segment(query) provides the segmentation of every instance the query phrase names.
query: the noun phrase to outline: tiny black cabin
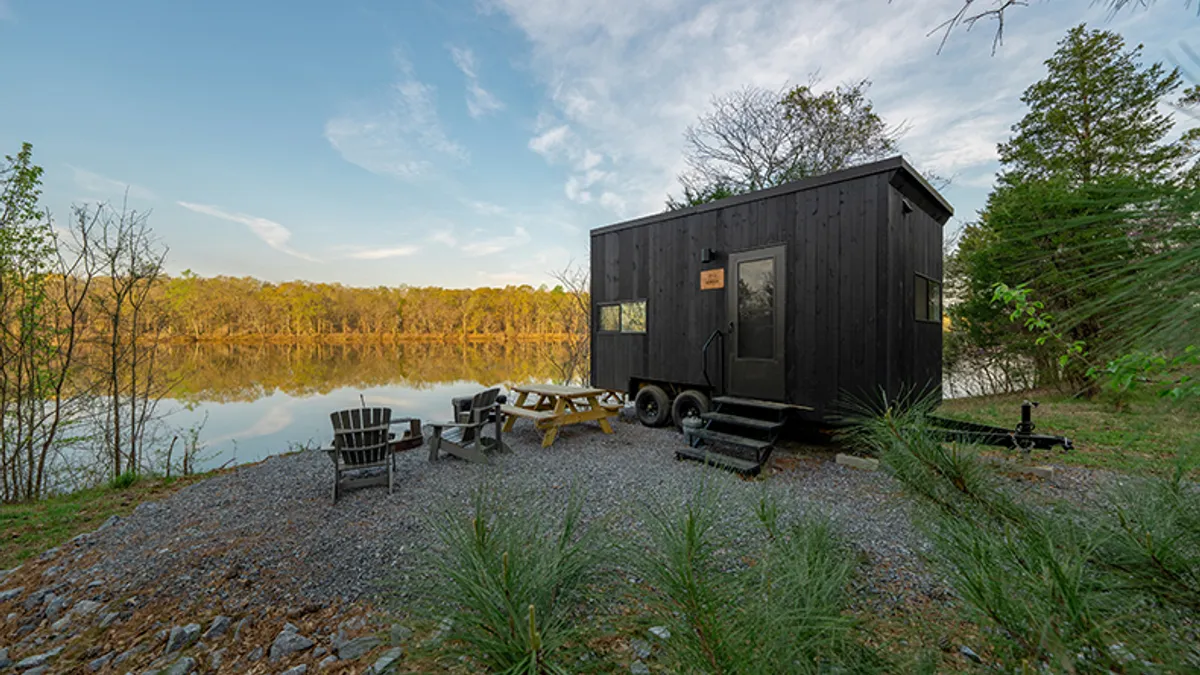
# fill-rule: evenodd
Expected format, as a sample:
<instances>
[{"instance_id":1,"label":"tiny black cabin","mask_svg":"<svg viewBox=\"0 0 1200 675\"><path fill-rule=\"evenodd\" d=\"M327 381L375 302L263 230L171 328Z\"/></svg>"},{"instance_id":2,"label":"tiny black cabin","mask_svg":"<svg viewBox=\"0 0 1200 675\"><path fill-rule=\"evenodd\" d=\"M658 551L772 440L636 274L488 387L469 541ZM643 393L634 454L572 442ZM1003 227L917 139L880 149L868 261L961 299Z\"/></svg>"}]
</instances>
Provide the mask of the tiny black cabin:
<instances>
[{"instance_id":1,"label":"tiny black cabin","mask_svg":"<svg viewBox=\"0 0 1200 675\"><path fill-rule=\"evenodd\" d=\"M953 209L901 156L681 210L665 212L591 231L591 378L593 386L626 391L635 398L642 423L654 425L708 411L710 397L719 396L808 407L799 416L810 421L830 420L841 397L895 396L940 387L942 347L942 228Z\"/></svg>"}]
</instances>

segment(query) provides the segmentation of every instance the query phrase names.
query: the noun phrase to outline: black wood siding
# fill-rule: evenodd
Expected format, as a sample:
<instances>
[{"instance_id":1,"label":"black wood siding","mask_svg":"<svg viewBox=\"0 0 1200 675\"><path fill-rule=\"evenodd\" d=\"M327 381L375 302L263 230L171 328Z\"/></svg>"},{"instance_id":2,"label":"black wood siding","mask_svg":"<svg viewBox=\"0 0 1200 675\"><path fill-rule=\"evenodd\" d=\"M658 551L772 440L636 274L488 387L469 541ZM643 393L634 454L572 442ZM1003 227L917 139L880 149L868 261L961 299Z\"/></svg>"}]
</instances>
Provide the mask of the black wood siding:
<instances>
[{"instance_id":1,"label":"black wood siding","mask_svg":"<svg viewBox=\"0 0 1200 675\"><path fill-rule=\"evenodd\" d=\"M904 170L876 171L800 189L763 191L761 198L736 198L727 206L662 214L627 227L603 228L592 233L592 326L599 327L599 304L642 299L647 300L647 334L592 333L592 384L622 390L638 379L704 388L702 345L714 329L727 330L726 290L699 290L701 270L726 267L728 254L782 244L786 246L785 371L787 401L817 408L812 418L829 419L846 399L876 397L881 389L893 397L910 390L938 385L941 374L941 328L935 324L915 322L913 273L917 272L941 280L942 224L950 214ZM700 251L709 247L719 252L716 261L701 264ZM714 353L708 366L715 385L722 364ZM905 198L916 208L909 214L902 213ZM727 271L726 288L736 282Z\"/></svg>"}]
</instances>

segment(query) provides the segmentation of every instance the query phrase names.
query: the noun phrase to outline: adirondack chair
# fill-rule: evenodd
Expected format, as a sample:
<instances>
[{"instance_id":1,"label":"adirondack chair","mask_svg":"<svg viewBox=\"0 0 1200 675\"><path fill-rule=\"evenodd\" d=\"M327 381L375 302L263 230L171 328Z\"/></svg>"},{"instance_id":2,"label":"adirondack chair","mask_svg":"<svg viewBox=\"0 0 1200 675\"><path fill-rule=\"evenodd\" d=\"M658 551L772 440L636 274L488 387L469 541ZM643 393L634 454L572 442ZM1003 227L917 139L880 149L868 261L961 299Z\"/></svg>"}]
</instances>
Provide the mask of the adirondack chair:
<instances>
[{"instance_id":1,"label":"adirondack chair","mask_svg":"<svg viewBox=\"0 0 1200 675\"><path fill-rule=\"evenodd\" d=\"M469 409L463 412L455 411L456 420L452 422L429 424L433 431L430 446L430 461L438 460L441 451L468 461L483 463L489 462L488 453L495 451L508 451L507 447L503 444L501 430L502 416L499 411L499 387L479 392L472 399ZM489 425L494 427L494 437L484 436L483 431Z\"/></svg>"},{"instance_id":2,"label":"adirondack chair","mask_svg":"<svg viewBox=\"0 0 1200 675\"><path fill-rule=\"evenodd\" d=\"M394 435L389 432L392 412L390 408L367 408L363 407L338 411L330 415L334 431L333 447L326 450L335 467L335 479L333 485L333 502L337 502L341 488L380 483L381 478L371 478L343 481L342 476L347 472L383 466L387 467L386 481L391 495L394 485L394 455L390 447Z\"/></svg>"}]
</instances>

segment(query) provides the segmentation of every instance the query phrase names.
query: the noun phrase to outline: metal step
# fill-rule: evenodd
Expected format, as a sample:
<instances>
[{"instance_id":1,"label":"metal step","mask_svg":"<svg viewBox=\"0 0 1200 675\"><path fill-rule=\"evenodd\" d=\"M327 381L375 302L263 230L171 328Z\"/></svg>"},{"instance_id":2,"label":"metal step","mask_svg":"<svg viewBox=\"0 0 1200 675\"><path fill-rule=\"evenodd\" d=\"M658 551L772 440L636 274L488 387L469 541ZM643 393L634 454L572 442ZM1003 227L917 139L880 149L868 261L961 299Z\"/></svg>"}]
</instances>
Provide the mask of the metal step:
<instances>
[{"instance_id":1,"label":"metal step","mask_svg":"<svg viewBox=\"0 0 1200 675\"><path fill-rule=\"evenodd\" d=\"M759 451L767 449L772 447L773 443L768 441L753 439L733 434L714 431L703 428L688 431L688 435L695 438L749 448Z\"/></svg>"},{"instance_id":2,"label":"metal step","mask_svg":"<svg viewBox=\"0 0 1200 675\"><path fill-rule=\"evenodd\" d=\"M776 431L784 426L785 422L758 419L717 412L708 412L701 414L701 418L712 422L736 426L767 432Z\"/></svg>"},{"instance_id":3,"label":"metal step","mask_svg":"<svg viewBox=\"0 0 1200 675\"><path fill-rule=\"evenodd\" d=\"M689 448L679 448L676 452L676 457L681 459L685 458L703 462L710 465L748 475L757 475L761 470L762 464L752 461L717 453L701 448Z\"/></svg>"},{"instance_id":4,"label":"metal step","mask_svg":"<svg viewBox=\"0 0 1200 675\"><path fill-rule=\"evenodd\" d=\"M728 405L733 405L778 411L801 410L812 411L812 408L805 406L782 403L765 400L744 398L728 396L720 396L710 399L714 403L718 403Z\"/></svg>"}]
</instances>

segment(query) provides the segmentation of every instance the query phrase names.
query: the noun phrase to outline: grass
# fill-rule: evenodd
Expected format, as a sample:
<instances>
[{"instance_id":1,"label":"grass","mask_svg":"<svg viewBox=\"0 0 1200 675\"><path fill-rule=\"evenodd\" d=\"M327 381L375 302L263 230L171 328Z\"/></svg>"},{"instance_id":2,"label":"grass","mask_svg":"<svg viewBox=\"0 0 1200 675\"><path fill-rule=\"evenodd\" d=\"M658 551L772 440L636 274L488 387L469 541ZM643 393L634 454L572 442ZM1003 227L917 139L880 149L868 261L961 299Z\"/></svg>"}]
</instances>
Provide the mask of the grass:
<instances>
[{"instance_id":1,"label":"grass","mask_svg":"<svg viewBox=\"0 0 1200 675\"><path fill-rule=\"evenodd\" d=\"M211 474L200 474L181 478L136 478L123 476L111 484L53 497L37 502L0 505L0 569L7 569L17 566L36 554L59 545L79 534L93 530L113 515L124 516L130 513L142 502L161 498L180 488L209 476Z\"/></svg>"},{"instance_id":2,"label":"grass","mask_svg":"<svg viewBox=\"0 0 1200 675\"><path fill-rule=\"evenodd\" d=\"M1065 435L1077 446L1073 451L1062 453L1059 449L1033 451L1030 459L1057 462L1143 475L1166 475L1175 467L1174 461L1180 450L1200 451L1200 400L1171 401L1147 393L1137 396L1125 410L1118 411L1111 402L1101 400L1089 401L1050 391L1039 391L993 396L947 400L939 408L939 413L953 418L1013 428L1019 419L1021 402L1026 399L1040 401L1033 418L1038 432Z\"/></svg>"}]
</instances>

